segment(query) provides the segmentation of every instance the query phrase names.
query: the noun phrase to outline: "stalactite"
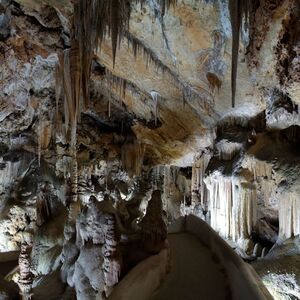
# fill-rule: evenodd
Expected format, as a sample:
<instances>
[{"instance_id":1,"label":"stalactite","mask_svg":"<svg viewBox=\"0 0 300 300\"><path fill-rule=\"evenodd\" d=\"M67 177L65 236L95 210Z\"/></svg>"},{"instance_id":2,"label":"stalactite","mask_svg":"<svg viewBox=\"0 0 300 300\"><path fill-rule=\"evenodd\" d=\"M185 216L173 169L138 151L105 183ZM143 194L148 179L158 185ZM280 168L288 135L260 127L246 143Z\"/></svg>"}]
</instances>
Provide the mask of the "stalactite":
<instances>
[{"instance_id":1,"label":"stalactite","mask_svg":"<svg viewBox=\"0 0 300 300\"><path fill-rule=\"evenodd\" d=\"M59 55L59 62L56 66L55 71L55 93L56 105L54 135L55 133L55 138L56 142L60 142L62 141L66 144L66 138L65 129L63 125L62 114L60 110L60 105L62 94L63 89L64 87L63 76L64 72L62 68L64 64L63 61L63 55ZM65 108L63 108L64 117L66 117L65 114ZM65 107L65 100L63 103L63 107Z\"/></svg>"},{"instance_id":2,"label":"stalactite","mask_svg":"<svg viewBox=\"0 0 300 300\"><path fill-rule=\"evenodd\" d=\"M69 224L68 228L70 229L75 223L76 216L79 210L77 201L78 197L77 189L78 184L77 155L77 124L79 120L82 94L84 89L82 83L83 73L82 69L85 67L82 66L80 37L76 31L75 24L74 22L72 29L71 44L71 48L65 50L63 55L60 59L60 66L58 67L62 72L61 77L57 75L57 79L62 78L63 82L64 106L64 119L65 123L63 135L65 136L65 140L70 146L68 150L66 150L71 159L66 175L69 179L70 191L71 196L69 198L67 202L71 201L69 214L68 222ZM76 16L78 7L75 7L74 16L75 21L78 16ZM59 92L57 95L57 105L59 101Z\"/></svg>"},{"instance_id":3,"label":"stalactite","mask_svg":"<svg viewBox=\"0 0 300 300\"><path fill-rule=\"evenodd\" d=\"M51 211L50 210L50 204L48 201L48 195L49 191L47 190L47 186L45 183L44 185L40 184L38 188L38 193L36 203L36 219L37 217L36 224L39 226L41 226L49 219Z\"/></svg>"},{"instance_id":4,"label":"stalactite","mask_svg":"<svg viewBox=\"0 0 300 300\"><path fill-rule=\"evenodd\" d=\"M115 64L117 46L121 38L128 33L130 13L132 2L139 2L143 4L145 0L94 0L90 1L86 0L79 0L74 7L74 15L75 37L78 41L79 47L79 57L82 67L81 74L82 82L82 89L83 97L86 103L88 98L89 92L88 86L90 74L91 62L93 52L103 40L106 34L110 35L112 43L113 64ZM171 6L176 4L176 0L163 0L160 2L163 12Z\"/></svg>"},{"instance_id":5,"label":"stalactite","mask_svg":"<svg viewBox=\"0 0 300 300\"><path fill-rule=\"evenodd\" d=\"M256 189L254 185L243 182L239 183L241 184L235 184L233 191L232 203L233 207L233 213L232 217L233 223L232 237L234 241L239 242L240 239L250 239L254 226L256 222L257 200Z\"/></svg>"},{"instance_id":6,"label":"stalactite","mask_svg":"<svg viewBox=\"0 0 300 300\"><path fill-rule=\"evenodd\" d=\"M172 195L172 187L176 182L178 171L179 168L175 166L170 166L166 165L165 167L164 165L164 177L163 192L165 197L168 197Z\"/></svg>"},{"instance_id":7,"label":"stalactite","mask_svg":"<svg viewBox=\"0 0 300 300\"><path fill-rule=\"evenodd\" d=\"M166 165L165 167L164 165L163 178L164 178L163 185L163 209L166 211L167 215L167 219L168 217L169 207L171 192L172 185L174 184L174 180L172 174L172 166L170 166Z\"/></svg>"},{"instance_id":8,"label":"stalactite","mask_svg":"<svg viewBox=\"0 0 300 300\"><path fill-rule=\"evenodd\" d=\"M264 161L259 160L254 157L250 156L246 156L243 160L242 163L242 167L248 169L253 175L255 181L258 177L266 177L267 179L271 179L272 177L272 164L269 163Z\"/></svg>"},{"instance_id":9,"label":"stalactite","mask_svg":"<svg viewBox=\"0 0 300 300\"><path fill-rule=\"evenodd\" d=\"M232 160L234 156L242 150L243 146L241 143L229 142L231 141L226 140L222 140L216 144L215 147L216 148L218 157L222 160L226 160L227 161Z\"/></svg>"},{"instance_id":10,"label":"stalactite","mask_svg":"<svg viewBox=\"0 0 300 300\"><path fill-rule=\"evenodd\" d=\"M117 45L123 35L128 31L131 6L133 1L123 0L80 0L75 2L74 7L74 12L73 23L71 31L71 48L64 51L64 57L61 61L61 67L57 69L63 74L63 83L65 99L64 105L65 109L65 125L67 133L69 122L71 127L71 132L73 132L72 128L80 116L81 96L83 99L85 109L87 106L89 95L89 82L91 69L91 65L93 52L103 40L108 33L112 42L113 64L115 63ZM176 0L162 0L161 3L163 13L171 4L176 5ZM57 88L57 100L60 93L59 88ZM135 1L143 4L144 0ZM135 48L134 52L136 53L136 43L133 44ZM56 78L60 78L57 74Z\"/></svg>"},{"instance_id":11,"label":"stalactite","mask_svg":"<svg viewBox=\"0 0 300 300\"><path fill-rule=\"evenodd\" d=\"M134 97L137 93L143 100L147 95L141 92L137 86L131 82L123 78L117 76L113 74L110 70L106 69L105 72L105 81L106 82L102 81L103 91L108 91L107 96L111 101L112 94L112 90L116 91L115 95L122 103L122 99L125 99L126 95L126 92L130 92ZM191 87L187 84L183 82L173 74L170 70L170 80L176 88L181 91L184 99L184 101L191 102L196 101L194 102L200 103L201 107L206 110L210 111L210 107L211 103L210 100L206 98L206 96L200 93Z\"/></svg>"},{"instance_id":12,"label":"stalactite","mask_svg":"<svg viewBox=\"0 0 300 300\"><path fill-rule=\"evenodd\" d=\"M71 180L72 198L72 202L77 202L78 198L78 169L77 154L77 150L76 149L72 150L73 153L71 154L72 160L71 165L70 176Z\"/></svg>"},{"instance_id":13,"label":"stalactite","mask_svg":"<svg viewBox=\"0 0 300 300\"><path fill-rule=\"evenodd\" d=\"M55 94L56 106L56 110L55 119L56 127L58 127L59 123L61 120L59 113L59 105L60 99L62 92L62 84L63 76L62 78L63 71L61 70L62 64L61 60L62 58L60 55L60 60L55 69Z\"/></svg>"},{"instance_id":14,"label":"stalactite","mask_svg":"<svg viewBox=\"0 0 300 300\"><path fill-rule=\"evenodd\" d=\"M132 141L130 140L123 145L122 148L121 159L123 168L128 172L130 176L137 175L137 176L141 175L142 168L144 156L144 150L145 150L143 145L135 139Z\"/></svg>"},{"instance_id":15,"label":"stalactite","mask_svg":"<svg viewBox=\"0 0 300 300\"><path fill-rule=\"evenodd\" d=\"M166 10L170 8L171 6L175 6L176 5L178 0L159 0L157 1L160 6L161 14L163 17L165 14ZM148 0L132 0L136 2L136 3L140 3L142 7L147 1Z\"/></svg>"},{"instance_id":16,"label":"stalactite","mask_svg":"<svg viewBox=\"0 0 300 300\"><path fill-rule=\"evenodd\" d=\"M162 197L163 203L163 209L166 213L168 219L168 214L169 194L170 194L169 190L170 186L169 181L170 166L165 165L163 171L163 199Z\"/></svg>"},{"instance_id":17,"label":"stalactite","mask_svg":"<svg viewBox=\"0 0 300 300\"><path fill-rule=\"evenodd\" d=\"M172 6L175 6L177 4L177 0L160 0L161 10L162 10L162 14L164 17L166 9L169 9L171 5Z\"/></svg>"},{"instance_id":18,"label":"stalactite","mask_svg":"<svg viewBox=\"0 0 300 300\"><path fill-rule=\"evenodd\" d=\"M141 41L128 32L126 32L124 36L127 39L128 45L131 45L134 56L135 58L138 55L142 55L147 66L151 63L157 70L157 72L161 72L162 76L167 78L178 90L182 92L183 98L185 102L189 102L196 101L200 104L203 109L210 109L208 107L213 105L213 99L210 92L203 89L201 93L197 91L187 83L182 81L170 68L163 64L163 63L151 49L150 49Z\"/></svg>"},{"instance_id":19,"label":"stalactite","mask_svg":"<svg viewBox=\"0 0 300 300\"><path fill-rule=\"evenodd\" d=\"M298 193L289 193L287 192L282 195L279 201L279 235L278 239L280 242L292 237L296 236L300 234L300 203Z\"/></svg>"},{"instance_id":20,"label":"stalactite","mask_svg":"<svg viewBox=\"0 0 300 300\"><path fill-rule=\"evenodd\" d=\"M163 180L161 187L163 191L162 199L163 201L163 208L167 215L167 219L171 222L175 219L183 215L189 214L193 212L194 207L191 202L191 184L190 179L187 179L185 175L181 171L180 167L174 166L166 165L159 169L161 170L159 175Z\"/></svg>"},{"instance_id":21,"label":"stalactite","mask_svg":"<svg viewBox=\"0 0 300 300\"><path fill-rule=\"evenodd\" d=\"M106 67L105 72L106 80L108 84L110 90L113 89L115 89L116 90L120 100L120 104L122 104L122 99L125 99L126 95L126 87L130 85L126 79L116 76L109 70Z\"/></svg>"},{"instance_id":22,"label":"stalactite","mask_svg":"<svg viewBox=\"0 0 300 300\"><path fill-rule=\"evenodd\" d=\"M152 171L153 181L153 188L155 189L159 189L160 183L160 175L161 171L160 173L161 166L159 165L156 166L155 165Z\"/></svg>"},{"instance_id":23,"label":"stalactite","mask_svg":"<svg viewBox=\"0 0 300 300\"><path fill-rule=\"evenodd\" d=\"M229 0L229 6L230 16L232 31L232 63L231 78L232 100L232 107L236 106L235 105L236 85L237 71L238 61L239 49L240 33L242 22L244 16L247 22L250 10L251 0Z\"/></svg>"},{"instance_id":24,"label":"stalactite","mask_svg":"<svg viewBox=\"0 0 300 300\"><path fill-rule=\"evenodd\" d=\"M159 93L155 91L151 91L150 94L152 98L152 99L154 102L154 112L155 122L155 126L157 126L158 112L158 99L160 98L160 94Z\"/></svg>"},{"instance_id":25,"label":"stalactite","mask_svg":"<svg viewBox=\"0 0 300 300\"><path fill-rule=\"evenodd\" d=\"M130 7L127 0L115 0L111 1L105 0L95 0L91 1L81 0L74 3L74 10L73 25L71 31L71 48L64 51L64 56L60 61L61 65L58 69L62 71L64 99L64 113L66 136L70 132L73 145L74 143L76 132L74 128L80 116L80 110L82 105L80 100L82 97L85 109L88 105L89 91L89 84L93 51L103 39L107 33L110 34L112 40L113 60L115 64L115 59L117 42L121 32L128 29L128 25L130 12ZM59 89L57 87L57 98L58 100ZM71 128L69 132L69 123ZM56 77L59 78L58 74Z\"/></svg>"},{"instance_id":26,"label":"stalactite","mask_svg":"<svg viewBox=\"0 0 300 300\"><path fill-rule=\"evenodd\" d=\"M232 210L232 182L231 178L227 178L220 174L217 174L206 179L206 184L209 191L209 197L208 202L210 214L210 224L222 237L227 238L232 238L232 230L233 222L231 210Z\"/></svg>"},{"instance_id":27,"label":"stalactite","mask_svg":"<svg viewBox=\"0 0 300 300\"><path fill-rule=\"evenodd\" d=\"M159 72L164 75L167 74L170 76L173 76L172 71L165 65L163 63L152 50L144 45L142 41L141 41L132 34L130 32L126 32L123 36L127 39L128 46L131 45L132 51L135 58L137 58L138 55L142 55L143 58L146 63L146 66L153 65L157 70L157 72Z\"/></svg>"},{"instance_id":28,"label":"stalactite","mask_svg":"<svg viewBox=\"0 0 300 300\"><path fill-rule=\"evenodd\" d=\"M99 80L99 84L101 88L101 94L105 96L110 100L114 98L118 99L120 105L122 106L127 94L126 95L127 92L133 95L138 92L137 91L138 89L136 85L135 85L131 82L121 77L119 77L113 74L113 72L106 68L105 69L105 76L100 82Z\"/></svg>"},{"instance_id":29,"label":"stalactite","mask_svg":"<svg viewBox=\"0 0 300 300\"><path fill-rule=\"evenodd\" d=\"M200 202L202 208L205 212L207 210L206 195L206 186L203 180L204 178L205 171L207 167L211 157L211 153L203 153L200 159L199 159L193 164L192 169L191 189L192 193L192 203L195 204Z\"/></svg>"},{"instance_id":30,"label":"stalactite","mask_svg":"<svg viewBox=\"0 0 300 300\"><path fill-rule=\"evenodd\" d=\"M226 177L222 174L216 172L205 179L209 193L209 208L211 216L210 224L222 237L231 239L243 247L243 240L250 239L256 220L257 203L256 188L254 185L245 182L241 182L239 178Z\"/></svg>"},{"instance_id":31,"label":"stalactite","mask_svg":"<svg viewBox=\"0 0 300 300\"><path fill-rule=\"evenodd\" d=\"M261 190L260 192L263 200L263 202L266 207L270 206L271 202L271 198L272 194L274 191L274 185L275 185L274 181L266 179L264 177L260 179L262 180L258 180L259 184L260 184Z\"/></svg>"}]
</instances>

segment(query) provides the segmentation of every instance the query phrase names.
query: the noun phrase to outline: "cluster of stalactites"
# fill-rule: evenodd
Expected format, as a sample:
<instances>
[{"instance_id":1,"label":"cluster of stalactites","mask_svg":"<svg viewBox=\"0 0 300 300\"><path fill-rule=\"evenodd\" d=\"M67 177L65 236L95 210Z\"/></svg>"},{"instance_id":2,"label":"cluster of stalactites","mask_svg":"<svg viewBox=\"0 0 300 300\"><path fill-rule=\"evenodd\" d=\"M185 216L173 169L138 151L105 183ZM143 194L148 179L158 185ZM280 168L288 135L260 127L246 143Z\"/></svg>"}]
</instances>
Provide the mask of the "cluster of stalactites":
<instances>
[{"instance_id":1,"label":"cluster of stalactites","mask_svg":"<svg viewBox=\"0 0 300 300\"><path fill-rule=\"evenodd\" d=\"M22 299L27 300L32 299L31 294L34 277L31 271L31 252L32 246L27 244L25 241L21 246L21 248L19 258L19 275L18 284L20 288L20 291L22 295Z\"/></svg>"},{"instance_id":2,"label":"cluster of stalactites","mask_svg":"<svg viewBox=\"0 0 300 300\"><path fill-rule=\"evenodd\" d=\"M282 196L279 202L279 241L282 241L298 235L300 234L300 205L299 196L295 193L286 193L282 195Z\"/></svg>"},{"instance_id":3,"label":"cluster of stalactites","mask_svg":"<svg viewBox=\"0 0 300 300\"><path fill-rule=\"evenodd\" d=\"M256 221L257 201L256 189L254 185L249 183L241 182L236 178L226 177L216 172L205 180L209 193L208 203L209 201L210 221L211 225L222 237L230 239L237 242L240 240L250 239Z\"/></svg>"},{"instance_id":4,"label":"cluster of stalactites","mask_svg":"<svg viewBox=\"0 0 300 300\"><path fill-rule=\"evenodd\" d=\"M179 168L175 166L171 166L168 165L164 166L164 179L163 188L164 196L167 197L171 195L172 194L171 189L172 191L172 185L174 185L176 184L176 180L178 176Z\"/></svg>"},{"instance_id":5,"label":"cluster of stalactites","mask_svg":"<svg viewBox=\"0 0 300 300\"><path fill-rule=\"evenodd\" d=\"M87 107L89 95L89 84L91 68L91 63L94 51L103 40L107 34L111 37L113 58L113 64L115 64L116 52L117 46L120 41L122 36L128 32L131 6L134 2L143 5L147 1L143 0L77 0L74 5L74 10L73 25L71 29L71 45L70 49L66 49L60 61L60 79L57 85L63 84L63 92L65 100L64 106L66 130L68 133L68 126L70 122L71 141L75 144L76 124L80 115L81 106ZM251 1L245 0L229 0L229 5L232 27L233 40L232 47L232 97L233 107L235 101L236 79L239 42L239 36L243 16L248 17ZM162 16L165 14L165 10L172 5L176 5L177 0L158 0L161 7ZM83 104L81 102L82 98Z\"/></svg>"},{"instance_id":6,"label":"cluster of stalactites","mask_svg":"<svg viewBox=\"0 0 300 300\"><path fill-rule=\"evenodd\" d=\"M145 0L79 0L74 2L74 15L72 19L71 34L71 44L69 49L65 49L63 55L60 56L60 60L57 69L56 76L57 128L57 134L64 136L64 140L69 143L74 153L76 150L76 136L77 126L82 108L86 109L88 105L89 95L89 85L91 70L91 64L94 52L108 34L111 38L112 44L113 64L115 64L116 52L117 46L124 34L128 32L131 6L135 2L139 2L144 5ZM160 3L163 12L172 4L176 4L176 0L161 0ZM64 100L63 107L64 113L62 118L59 112L59 102L62 95ZM125 81L123 81L122 86L123 96L125 92ZM62 126L62 119L64 118L64 126Z\"/></svg>"},{"instance_id":7,"label":"cluster of stalactites","mask_svg":"<svg viewBox=\"0 0 300 300\"><path fill-rule=\"evenodd\" d=\"M73 129L80 115L81 106L87 107L89 96L89 84L92 58L95 51L107 35L111 36L112 46L113 65L115 62L117 47L123 35L128 32L131 7L133 2L139 2L144 5L145 0L77 0L74 5L74 12L73 21L71 29L71 45L70 49L66 49L60 60L59 75L57 85L63 84L64 104L66 131L68 131L69 122ZM163 12L172 4L176 4L176 0L160 0L160 4ZM57 98L59 99L61 90L57 88L58 93ZM83 104L81 102L82 98Z\"/></svg>"},{"instance_id":8,"label":"cluster of stalactites","mask_svg":"<svg viewBox=\"0 0 300 300\"><path fill-rule=\"evenodd\" d=\"M168 10L171 6L175 6L177 4L177 0L156 0L160 6L161 8L161 13L163 17L167 8ZM142 5L148 1L146 0L135 0L136 3L141 3L141 5Z\"/></svg>"},{"instance_id":9,"label":"cluster of stalactites","mask_svg":"<svg viewBox=\"0 0 300 300\"><path fill-rule=\"evenodd\" d=\"M242 163L242 167L249 170L253 175L254 180L255 180L259 177L264 177L267 179L271 179L272 177L272 164L261 160L259 160L252 156L247 156L243 159Z\"/></svg>"},{"instance_id":10,"label":"cluster of stalactites","mask_svg":"<svg viewBox=\"0 0 300 300\"><path fill-rule=\"evenodd\" d=\"M240 143L233 142L226 140L222 140L216 144L215 147L217 151L217 156L218 154L219 159L228 161L232 160L235 155L240 152L242 148L242 144Z\"/></svg>"},{"instance_id":11,"label":"cluster of stalactites","mask_svg":"<svg viewBox=\"0 0 300 300\"><path fill-rule=\"evenodd\" d=\"M57 106L62 91L64 96L64 114L66 135L71 137L71 144L76 144L76 125L80 116L81 107L87 108L89 97L89 85L92 59L95 50L107 34L111 35L113 54L113 61L115 62L117 44L123 30L127 30L129 25L130 6L127 0L80 0L75 2L74 7L74 13L71 30L71 47L65 50L63 55L60 58L60 62L58 67L56 88L57 94Z\"/></svg>"},{"instance_id":12,"label":"cluster of stalactites","mask_svg":"<svg viewBox=\"0 0 300 300\"><path fill-rule=\"evenodd\" d=\"M143 144L142 144L136 140L131 141L127 142L122 146L121 156L122 166L124 170L126 170L130 176L137 175L137 176L141 175L144 156L145 149Z\"/></svg>"}]
</instances>

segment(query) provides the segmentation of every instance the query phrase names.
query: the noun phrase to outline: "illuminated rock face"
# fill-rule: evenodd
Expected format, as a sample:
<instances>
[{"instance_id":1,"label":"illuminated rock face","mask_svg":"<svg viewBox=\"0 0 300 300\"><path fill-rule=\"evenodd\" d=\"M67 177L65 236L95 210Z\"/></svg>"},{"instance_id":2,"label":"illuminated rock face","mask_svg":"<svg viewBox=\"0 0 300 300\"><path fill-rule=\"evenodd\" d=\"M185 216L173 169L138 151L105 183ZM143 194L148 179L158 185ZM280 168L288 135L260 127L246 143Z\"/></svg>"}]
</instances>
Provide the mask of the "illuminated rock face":
<instances>
[{"instance_id":1,"label":"illuminated rock face","mask_svg":"<svg viewBox=\"0 0 300 300\"><path fill-rule=\"evenodd\" d=\"M108 297L116 283L136 264L165 247L166 225L182 215L193 213L205 220L245 258L249 260L265 256L274 243L282 244L300 234L300 219L299 92L300 77L299 64L299 4L297 0L259 1L250 13L249 33L242 29L238 62L236 106L231 108L231 27L226 0L205 1L179 0L163 13L157 0L145 1L144 6L132 5L129 32L125 33L118 48L114 67L110 37L104 40L92 60L88 108L81 108L80 119L76 127L76 147L69 141L66 111L71 112L63 103L62 82L58 78L57 67L65 50L71 48L73 5L70 0L0 0L0 252L17 251L25 244L30 244L30 251L20 255L20 269L9 276L38 299L44 299L48 287L54 286L52 299ZM5 293L16 293L16 286L2 288ZM270 281L280 281L277 275ZM77 70L71 62L70 70Z\"/></svg>"}]
</instances>

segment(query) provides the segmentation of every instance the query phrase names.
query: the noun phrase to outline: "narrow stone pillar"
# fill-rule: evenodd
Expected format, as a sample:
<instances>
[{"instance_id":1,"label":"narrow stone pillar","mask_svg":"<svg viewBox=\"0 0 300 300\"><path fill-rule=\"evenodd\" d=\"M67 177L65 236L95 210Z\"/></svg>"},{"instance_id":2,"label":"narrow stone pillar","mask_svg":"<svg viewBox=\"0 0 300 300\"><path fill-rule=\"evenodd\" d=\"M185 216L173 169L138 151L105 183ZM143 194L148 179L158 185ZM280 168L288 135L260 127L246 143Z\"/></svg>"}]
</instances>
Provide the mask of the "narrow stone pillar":
<instances>
[{"instance_id":1,"label":"narrow stone pillar","mask_svg":"<svg viewBox=\"0 0 300 300\"><path fill-rule=\"evenodd\" d=\"M20 276L18 282L18 283L20 290L20 294L23 300L31 300L32 298L32 293L31 295L33 281L34 277L33 273L31 271L31 254L32 246L25 242L21 245L21 252L20 250L19 260Z\"/></svg>"}]
</instances>

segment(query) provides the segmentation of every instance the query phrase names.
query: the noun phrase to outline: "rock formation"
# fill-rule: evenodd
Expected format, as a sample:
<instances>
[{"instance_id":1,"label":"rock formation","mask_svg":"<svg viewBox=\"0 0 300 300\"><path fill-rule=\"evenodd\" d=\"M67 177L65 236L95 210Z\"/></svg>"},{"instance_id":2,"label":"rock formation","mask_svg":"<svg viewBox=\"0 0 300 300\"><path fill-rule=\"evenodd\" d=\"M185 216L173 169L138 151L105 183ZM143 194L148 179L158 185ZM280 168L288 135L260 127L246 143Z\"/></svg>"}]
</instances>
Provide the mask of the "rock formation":
<instances>
[{"instance_id":1,"label":"rock formation","mask_svg":"<svg viewBox=\"0 0 300 300\"><path fill-rule=\"evenodd\" d=\"M0 297L14 297L18 292L26 298L41 299L106 299L121 279L139 262L167 247L167 226L182 215L194 214L206 221L247 261L251 261L274 296L299 298L299 267L294 270L297 260L295 248L300 234L300 114L300 5L298 0L258 0L254 1L226 0L197 1L191 0L142 0L138 1L110 0L0 0L0 253L20 251L19 266L0 278ZM271 275L265 272L272 260L277 262ZM284 258L276 249L283 249L290 254Z\"/></svg>"}]
</instances>

